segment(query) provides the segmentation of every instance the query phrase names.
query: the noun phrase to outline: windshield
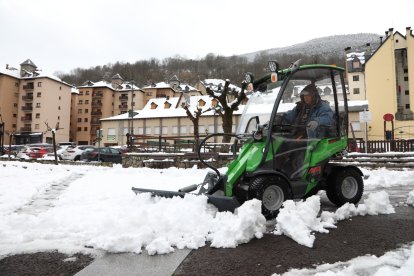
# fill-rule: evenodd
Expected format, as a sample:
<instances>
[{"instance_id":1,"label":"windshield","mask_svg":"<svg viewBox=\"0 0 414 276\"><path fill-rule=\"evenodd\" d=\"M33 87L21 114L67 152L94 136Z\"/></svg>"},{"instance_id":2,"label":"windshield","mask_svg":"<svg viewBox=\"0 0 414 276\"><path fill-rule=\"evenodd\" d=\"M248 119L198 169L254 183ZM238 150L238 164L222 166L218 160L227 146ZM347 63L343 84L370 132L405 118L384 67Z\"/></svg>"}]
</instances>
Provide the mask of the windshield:
<instances>
[{"instance_id":1,"label":"windshield","mask_svg":"<svg viewBox=\"0 0 414 276\"><path fill-rule=\"evenodd\" d=\"M256 127L256 120L251 119L257 116L259 119L259 123L263 124L269 121L271 116L272 111L275 101L280 89L281 82L279 82L268 86L266 92L255 92L251 95L247 104L244 110L237 130L237 134L251 133Z\"/></svg>"}]
</instances>

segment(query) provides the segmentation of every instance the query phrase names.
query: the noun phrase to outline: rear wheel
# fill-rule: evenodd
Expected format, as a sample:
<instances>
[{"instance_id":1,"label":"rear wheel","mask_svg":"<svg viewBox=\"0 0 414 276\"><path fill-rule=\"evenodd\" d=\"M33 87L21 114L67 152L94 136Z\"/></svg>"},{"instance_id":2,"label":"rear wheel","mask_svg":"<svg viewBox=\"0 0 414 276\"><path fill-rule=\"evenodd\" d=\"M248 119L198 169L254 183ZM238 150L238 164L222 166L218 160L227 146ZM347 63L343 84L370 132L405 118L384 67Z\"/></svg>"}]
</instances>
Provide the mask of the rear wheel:
<instances>
[{"instance_id":1,"label":"rear wheel","mask_svg":"<svg viewBox=\"0 0 414 276\"><path fill-rule=\"evenodd\" d=\"M268 219L272 219L276 217L280 208L285 200L290 199L291 197L288 185L285 180L278 176L260 176L253 179L249 188L249 199L255 198L262 201L262 214Z\"/></svg>"},{"instance_id":2,"label":"rear wheel","mask_svg":"<svg viewBox=\"0 0 414 276\"><path fill-rule=\"evenodd\" d=\"M79 156L75 156L74 161L80 161L80 156L78 155Z\"/></svg>"},{"instance_id":3,"label":"rear wheel","mask_svg":"<svg viewBox=\"0 0 414 276\"><path fill-rule=\"evenodd\" d=\"M328 199L337 206L341 206L346 203L351 203L355 204L358 203L362 196L364 188L363 181L361 176L359 172L353 169L347 168L343 168L333 173L329 180L328 186L326 192Z\"/></svg>"}]
</instances>

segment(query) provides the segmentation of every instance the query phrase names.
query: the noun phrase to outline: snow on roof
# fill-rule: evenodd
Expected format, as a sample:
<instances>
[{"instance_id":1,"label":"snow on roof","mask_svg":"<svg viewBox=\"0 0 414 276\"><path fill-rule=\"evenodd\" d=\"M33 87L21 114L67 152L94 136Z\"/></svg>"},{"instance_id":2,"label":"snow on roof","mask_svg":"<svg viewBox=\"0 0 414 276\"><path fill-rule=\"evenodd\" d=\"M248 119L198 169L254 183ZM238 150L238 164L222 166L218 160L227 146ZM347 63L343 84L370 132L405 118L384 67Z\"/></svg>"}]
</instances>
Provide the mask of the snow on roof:
<instances>
[{"instance_id":1,"label":"snow on roof","mask_svg":"<svg viewBox=\"0 0 414 276\"><path fill-rule=\"evenodd\" d=\"M146 86L141 89L148 89L155 88L162 89L167 88L174 89L168 83L164 82L157 82L159 83L154 83ZM191 86L188 84L180 84L179 87L180 90L185 91L186 87L188 87L189 91L198 91L195 87Z\"/></svg>"},{"instance_id":2,"label":"snow on roof","mask_svg":"<svg viewBox=\"0 0 414 276\"><path fill-rule=\"evenodd\" d=\"M360 60L361 64L364 64L365 62L365 52L350 52L352 53L347 53L346 56L346 61L351 61L355 58L358 58Z\"/></svg>"},{"instance_id":3,"label":"snow on roof","mask_svg":"<svg viewBox=\"0 0 414 276\"><path fill-rule=\"evenodd\" d=\"M222 89L223 87L224 89L225 81L226 80L218 79L205 79L205 80L200 82L206 87L210 87L213 91L217 91L219 88L220 85ZM241 91L241 88L232 84L230 84L229 87L232 91L234 88L237 92Z\"/></svg>"},{"instance_id":4,"label":"snow on roof","mask_svg":"<svg viewBox=\"0 0 414 276\"><path fill-rule=\"evenodd\" d=\"M149 100L142 110L135 110L139 113L133 117L135 119L162 118L187 117L186 111L181 106L179 100L184 101L184 98L176 97L169 98L157 98ZM213 98L206 96L189 96L190 102L190 110L194 110L200 101L204 101L206 103L201 107L204 112L201 116L210 116L214 115L214 110L207 111L212 105ZM122 120L128 119L128 113L123 114L107 118L101 119L101 121ZM240 105L238 110L233 113L235 114L241 114L244 108L244 105ZM165 105L166 102L171 105L168 109Z\"/></svg>"},{"instance_id":5,"label":"snow on roof","mask_svg":"<svg viewBox=\"0 0 414 276\"><path fill-rule=\"evenodd\" d=\"M75 87L71 87L71 93L75 94L79 94L79 90Z\"/></svg>"},{"instance_id":6,"label":"snow on roof","mask_svg":"<svg viewBox=\"0 0 414 276\"><path fill-rule=\"evenodd\" d=\"M46 72L41 72L37 71L35 72L31 72L24 70L25 72L25 76L21 77L20 74L20 70L12 67L9 67L9 69L0 69L0 74L4 74L21 80L37 78L48 78L56 81L69 86L73 86L72 85L63 81L58 77L53 75L53 74Z\"/></svg>"},{"instance_id":7,"label":"snow on roof","mask_svg":"<svg viewBox=\"0 0 414 276\"><path fill-rule=\"evenodd\" d=\"M0 69L0 74L8 75L9 76L20 79L20 71L18 69L11 67L8 68L10 69Z\"/></svg>"}]
</instances>

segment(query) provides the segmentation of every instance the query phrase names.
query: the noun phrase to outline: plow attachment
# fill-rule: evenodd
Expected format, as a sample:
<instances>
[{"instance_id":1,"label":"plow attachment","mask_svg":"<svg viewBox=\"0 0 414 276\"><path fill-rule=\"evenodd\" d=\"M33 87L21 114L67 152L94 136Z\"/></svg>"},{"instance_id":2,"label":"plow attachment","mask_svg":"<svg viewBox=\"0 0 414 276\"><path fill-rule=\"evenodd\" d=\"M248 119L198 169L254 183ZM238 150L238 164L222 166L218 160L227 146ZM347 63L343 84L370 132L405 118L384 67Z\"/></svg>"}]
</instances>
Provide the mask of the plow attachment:
<instances>
[{"instance_id":1,"label":"plow attachment","mask_svg":"<svg viewBox=\"0 0 414 276\"><path fill-rule=\"evenodd\" d=\"M216 195L202 194L208 198L208 203L213 204L220 211L226 211L235 212L233 211L241 205L235 197L231 197ZM133 187L132 189L136 194L141 193L151 193L152 196L158 196L167 198L171 198L177 196L182 198L189 193L183 192L167 191L161 190L157 190L138 188ZM194 195L200 195L199 193Z\"/></svg>"},{"instance_id":2,"label":"plow attachment","mask_svg":"<svg viewBox=\"0 0 414 276\"><path fill-rule=\"evenodd\" d=\"M239 202L233 195L232 197L216 194L217 190L222 190L227 179L226 176L217 177L217 175L213 173L208 173L202 183L198 185L194 184L180 189L176 191L157 190L132 187L132 191L136 194L141 193L151 193L152 196L158 196L168 198L172 198L177 196L183 198L187 194L196 190L200 185L200 190L195 195L205 195L208 199L208 203L213 204L220 211L227 211L234 212L234 210L240 206Z\"/></svg>"}]
</instances>

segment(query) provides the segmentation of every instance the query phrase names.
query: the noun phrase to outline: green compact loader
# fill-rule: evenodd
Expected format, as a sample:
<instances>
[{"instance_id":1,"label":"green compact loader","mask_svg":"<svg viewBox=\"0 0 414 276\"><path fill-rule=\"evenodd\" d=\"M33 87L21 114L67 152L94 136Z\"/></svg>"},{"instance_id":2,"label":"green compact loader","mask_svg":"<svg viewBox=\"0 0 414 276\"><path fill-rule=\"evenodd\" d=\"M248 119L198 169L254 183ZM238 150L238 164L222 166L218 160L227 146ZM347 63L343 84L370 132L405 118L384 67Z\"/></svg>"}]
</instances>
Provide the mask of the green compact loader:
<instances>
[{"instance_id":1,"label":"green compact loader","mask_svg":"<svg viewBox=\"0 0 414 276\"><path fill-rule=\"evenodd\" d=\"M200 143L198 154L201 162L214 171L208 173L202 183L188 186L176 191L168 191L132 188L135 193L143 193L148 192L155 196L170 197L178 196L182 197L199 189L197 194L206 195L209 202L217 207L219 211L233 211L246 201L254 198L262 201L262 213L268 219L274 218L285 200L305 198L315 194L320 190L325 190L328 198L333 204L340 206L348 202L356 204L361 198L364 190L363 173L357 167L336 162L345 155L348 144L348 116L347 95L344 80L344 69L334 66L317 64L301 65L299 60L286 69L280 69L276 61L269 61L270 73L254 81L252 74L247 73L242 87L247 89L249 98L241 116L236 134L217 133L209 135ZM233 136L234 145L240 142L241 146L235 159L228 164L226 173L222 174L214 167L202 160L200 152L206 142L211 136ZM287 119L303 99L302 91L308 86L312 86L320 104L326 105L331 120L328 122L315 118L318 123L310 132L309 125ZM232 147L234 154L237 147Z\"/></svg>"}]
</instances>

